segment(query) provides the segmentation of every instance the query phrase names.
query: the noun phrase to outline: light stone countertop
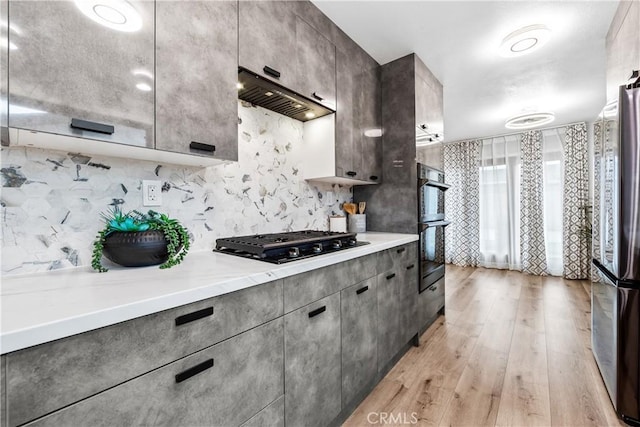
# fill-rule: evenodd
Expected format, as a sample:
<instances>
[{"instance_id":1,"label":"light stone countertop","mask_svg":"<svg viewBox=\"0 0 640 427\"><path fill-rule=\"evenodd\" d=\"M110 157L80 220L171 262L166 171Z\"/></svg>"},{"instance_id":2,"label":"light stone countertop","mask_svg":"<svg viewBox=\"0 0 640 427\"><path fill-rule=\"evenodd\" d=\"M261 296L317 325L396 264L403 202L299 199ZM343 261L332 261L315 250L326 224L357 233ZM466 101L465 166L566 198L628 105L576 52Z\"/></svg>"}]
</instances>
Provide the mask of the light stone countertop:
<instances>
[{"instance_id":1,"label":"light stone countertop","mask_svg":"<svg viewBox=\"0 0 640 427\"><path fill-rule=\"evenodd\" d=\"M0 328L0 354L7 353L172 308L338 263L418 240L418 235L370 232L358 234L358 241L369 241L371 244L280 265L209 251L191 252L181 264L170 269L161 270L156 266L135 268L113 267L106 273L97 273L89 268L75 269L28 275L3 277L0 294L1 317Z\"/></svg>"}]
</instances>

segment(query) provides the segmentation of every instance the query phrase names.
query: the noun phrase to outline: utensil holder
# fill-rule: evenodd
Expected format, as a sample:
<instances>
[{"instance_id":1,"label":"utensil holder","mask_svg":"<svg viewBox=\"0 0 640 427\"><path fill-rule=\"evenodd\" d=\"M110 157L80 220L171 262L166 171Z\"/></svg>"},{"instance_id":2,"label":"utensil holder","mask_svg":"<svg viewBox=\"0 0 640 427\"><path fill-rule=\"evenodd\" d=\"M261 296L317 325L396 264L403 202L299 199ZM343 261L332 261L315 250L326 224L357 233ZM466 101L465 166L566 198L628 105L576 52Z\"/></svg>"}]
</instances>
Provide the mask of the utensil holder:
<instances>
[{"instance_id":1,"label":"utensil holder","mask_svg":"<svg viewBox=\"0 0 640 427\"><path fill-rule=\"evenodd\" d=\"M363 233L366 232L366 214L353 214L349 216L349 223L348 228L349 232Z\"/></svg>"}]
</instances>

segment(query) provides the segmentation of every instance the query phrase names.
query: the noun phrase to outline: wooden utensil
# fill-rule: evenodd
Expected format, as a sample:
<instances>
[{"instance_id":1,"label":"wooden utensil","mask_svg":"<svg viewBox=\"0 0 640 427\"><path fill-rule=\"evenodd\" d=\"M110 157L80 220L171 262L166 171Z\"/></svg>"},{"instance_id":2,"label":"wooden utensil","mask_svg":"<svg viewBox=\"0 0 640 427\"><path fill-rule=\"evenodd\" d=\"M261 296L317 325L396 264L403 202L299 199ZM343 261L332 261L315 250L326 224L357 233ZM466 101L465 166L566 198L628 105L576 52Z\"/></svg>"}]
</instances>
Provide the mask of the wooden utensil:
<instances>
[{"instance_id":1,"label":"wooden utensil","mask_svg":"<svg viewBox=\"0 0 640 427\"><path fill-rule=\"evenodd\" d=\"M353 203L344 203L343 206L343 210L347 213L351 215L355 214L357 209L355 204Z\"/></svg>"},{"instance_id":2,"label":"wooden utensil","mask_svg":"<svg viewBox=\"0 0 640 427\"><path fill-rule=\"evenodd\" d=\"M366 202L359 202L358 206L359 212L359 214L364 214L366 207Z\"/></svg>"}]
</instances>

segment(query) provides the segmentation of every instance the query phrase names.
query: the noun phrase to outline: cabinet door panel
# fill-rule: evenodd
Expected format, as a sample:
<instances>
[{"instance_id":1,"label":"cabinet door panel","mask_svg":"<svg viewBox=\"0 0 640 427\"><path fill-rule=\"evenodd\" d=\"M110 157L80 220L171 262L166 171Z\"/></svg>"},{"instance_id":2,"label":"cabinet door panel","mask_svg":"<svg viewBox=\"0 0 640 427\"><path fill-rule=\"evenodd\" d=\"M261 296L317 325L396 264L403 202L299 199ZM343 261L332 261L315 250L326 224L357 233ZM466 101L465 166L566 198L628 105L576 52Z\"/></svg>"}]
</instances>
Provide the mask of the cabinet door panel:
<instances>
[{"instance_id":1,"label":"cabinet door panel","mask_svg":"<svg viewBox=\"0 0 640 427\"><path fill-rule=\"evenodd\" d=\"M130 5L141 21L141 27L136 31L119 31L100 24L86 16L72 1L11 1L11 26L20 31L10 36L17 49L11 50L9 63L10 89L9 126L19 128L149 147L153 147L154 99L153 87L154 53L154 1L130 1ZM112 126L113 130L92 131L82 127L71 127L72 118Z\"/></svg>"},{"instance_id":2,"label":"cabinet door panel","mask_svg":"<svg viewBox=\"0 0 640 427\"><path fill-rule=\"evenodd\" d=\"M354 134L357 134L357 130L354 130L355 108L355 92L356 84L353 65L350 61L349 55L340 51L336 51L336 97L337 101L336 112L336 127L335 150L336 176L341 177L347 177L346 172L355 170L354 165Z\"/></svg>"},{"instance_id":3,"label":"cabinet door panel","mask_svg":"<svg viewBox=\"0 0 640 427\"><path fill-rule=\"evenodd\" d=\"M271 322L180 360L40 419L28 425L33 426L91 425L96 426L128 425L213 426L239 425L248 420L284 392L283 383L283 319L277 319ZM199 366L207 367L198 373L189 370ZM192 375L179 382L177 376L186 377L188 372ZM202 364L212 360L207 366Z\"/></svg>"},{"instance_id":4,"label":"cabinet door panel","mask_svg":"<svg viewBox=\"0 0 640 427\"><path fill-rule=\"evenodd\" d=\"M361 84L361 95L359 107L360 115L359 123L361 139L360 153L362 172L360 178L367 181L378 182L382 182L382 137L376 137L366 136L366 131L382 128L381 117L381 107L380 86L379 69L378 67L366 70L362 73Z\"/></svg>"},{"instance_id":5,"label":"cabinet door panel","mask_svg":"<svg viewBox=\"0 0 640 427\"><path fill-rule=\"evenodd\" d=\"M298 82L295 57L296 47L296 18L293 7L294 2L263 0L259 1L239 1L239 65L293 90ZM265 66L276 70L280 73L280 77L276 78L264 72Z\"/></svg>"},{"instance_id":6,"label":"cabinet door panel","mask_svg":"<svg viewBox=\"0 0 640 427\"><path fill-rule=\"evenodd\" d=\"M401 339L400 333L402 319L400 309L399 277L397 272L394 270L377 275L378 334L378 369L380 372L399 350Z\"/></svg>"},{"instance_id":7,"label":"cabinet door panel","mask_svg":"<svg viewBox=\"0 0 640 427\"><path fill-rule=\"evenodd\" d=\"M362 390L375 378L377 371L377 321L378 315L376 290L377 292L377 279L374 277L365 281L352 286L341 292L342 384L342 396L343 408L350 403L358 394Z\"/></svg>"},{"instance_id":8,"label":"cabinet door panel","mask_svg":"<svg viewBox=\"0 0 640 427\"><path fill-rule=\"evenodd\" d=\"M156 90L157 94L156 149L211 156L227 160L237 160L237 69L238 61L237 16L237 2L228 0L220 1L161 1L156 3ZM215 151L211 152L190 148L191 141L215 146Z\"/></svg>"},{"instance_id":9,"label":"cabinet door panel","mask_svg":"<svg viewBox=\"0 0 640 427\"><path fill-rule=\"evenodd\" d=\"M303 95L332 109L336 109L336 73L335 46L327 39L315 30L301 18L296 17L296 48L298 81L295 89Z\"/></svg>"},{"instance_id":10,"label":"cabinet door panel","mask_svg":"<svg viewBox=\"0 0 640 427\"><path fill-rule=\"evenodd\" d=\"M285 424L291 426L325 426L337 416L341 408L340 294L336 293L321 300L285 315Z\"/></svg>"}]
</instances>

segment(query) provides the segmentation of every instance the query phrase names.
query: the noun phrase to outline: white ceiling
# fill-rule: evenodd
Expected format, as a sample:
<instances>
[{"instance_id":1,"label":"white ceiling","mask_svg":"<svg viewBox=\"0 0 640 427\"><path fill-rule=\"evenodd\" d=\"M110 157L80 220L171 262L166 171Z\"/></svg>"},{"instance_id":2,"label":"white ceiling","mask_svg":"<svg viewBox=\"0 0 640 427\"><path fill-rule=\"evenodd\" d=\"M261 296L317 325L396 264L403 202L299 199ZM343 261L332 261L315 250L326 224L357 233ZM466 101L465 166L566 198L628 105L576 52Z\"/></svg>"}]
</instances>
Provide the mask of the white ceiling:
<instances>
[{"instance_id":1,"label":"white ceiling","mask_svg":"<svg viewBox=\"0 0 640 427\"><path fill-rule=\"evenodd\" d=\"M504 127L505 120L512 116L536 110L553 111L557 117L552 125L593 120L605 104L605 70L606 66L605 37L619 1L368 1L312 0L318 7L376 60L382 65L414 51L444 85L444 124L445 142L502 134L512 132ZM552 30L551 40L538 51L517 58L502 58L496 51L504 37L515 30L531 24L544 24Z\"/></svg>"}]
</instances>

